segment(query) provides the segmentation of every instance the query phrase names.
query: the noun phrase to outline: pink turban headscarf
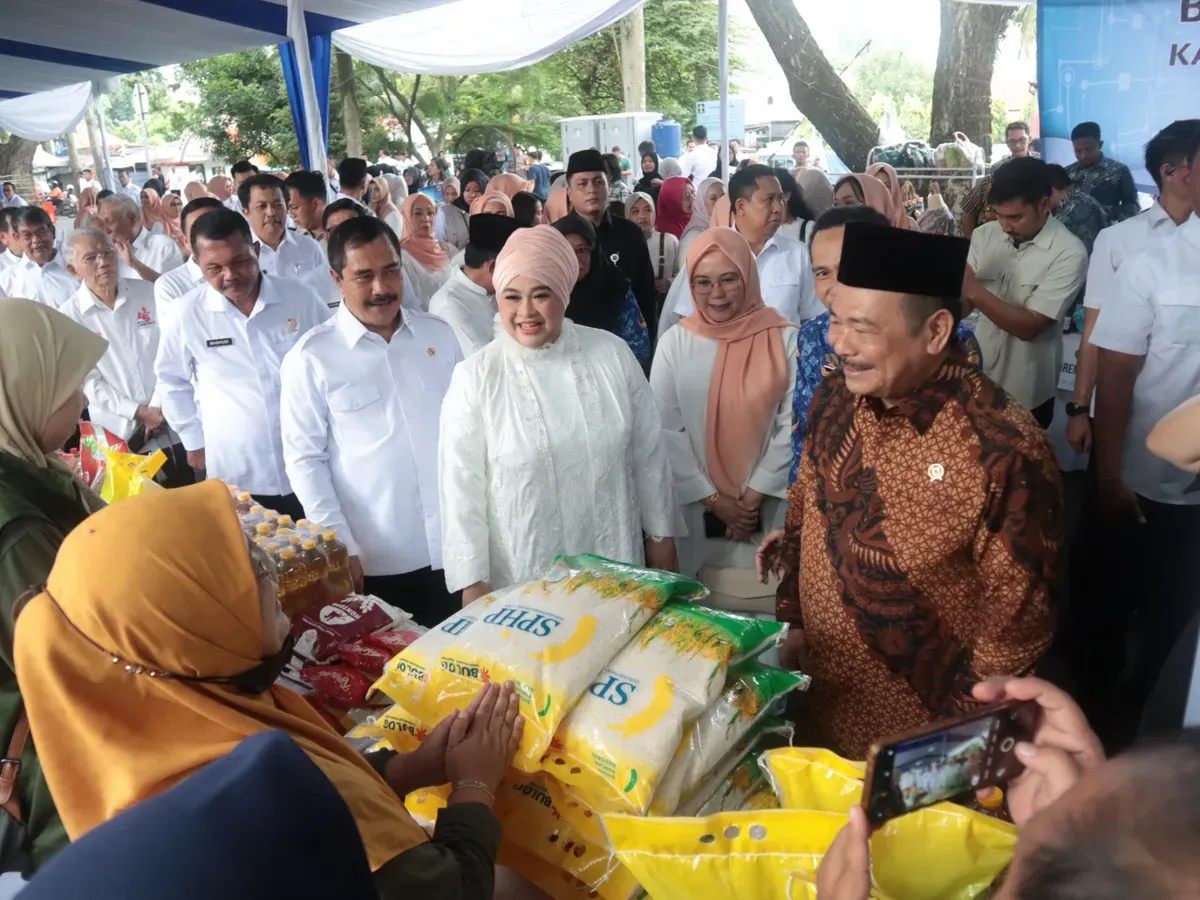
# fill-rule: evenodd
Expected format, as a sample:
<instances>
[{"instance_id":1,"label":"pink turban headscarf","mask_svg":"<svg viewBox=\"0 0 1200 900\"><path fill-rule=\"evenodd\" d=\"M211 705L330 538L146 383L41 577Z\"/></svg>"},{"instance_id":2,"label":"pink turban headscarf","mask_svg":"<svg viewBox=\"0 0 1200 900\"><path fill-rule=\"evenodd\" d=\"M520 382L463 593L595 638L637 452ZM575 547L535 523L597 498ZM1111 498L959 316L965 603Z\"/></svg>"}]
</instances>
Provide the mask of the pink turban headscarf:
<instances>
[{"instance_id":1,"label":"pink turban headscarf","mask_svg":"<svg viewBox=\"0 0 1200 900\"><path fill-rule=\"evenodd\" d=\"M547 223L552 224L568 215L571 211L565 182L566 178L562 178L552 186L547 199L544 204L544 213Z\"/></svg>"},{"instance_id":2,"label":"pink turban headscarf","mask_svg":"<svg viewBox=\"0 0 1200 900\"><path fill-rule=\"evenodd\" d=\"M561 233L548 224L518 230L509 237L496 261L493 278L496 294L501 294L508 284L520 276L529 276L545 286L567 306L579 275L579 266L573 247Z\"/></svg>"}]
</instances>

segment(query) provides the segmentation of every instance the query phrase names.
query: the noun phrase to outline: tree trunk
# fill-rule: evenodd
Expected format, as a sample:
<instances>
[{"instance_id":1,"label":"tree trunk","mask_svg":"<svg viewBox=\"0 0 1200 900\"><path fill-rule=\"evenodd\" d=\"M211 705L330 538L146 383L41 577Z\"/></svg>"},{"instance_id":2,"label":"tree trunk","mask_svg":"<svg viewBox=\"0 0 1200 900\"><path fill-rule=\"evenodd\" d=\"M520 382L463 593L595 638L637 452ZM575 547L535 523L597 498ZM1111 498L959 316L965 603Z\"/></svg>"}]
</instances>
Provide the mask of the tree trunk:
<instances>
[{"instance_id":1,"label":"tree trunk","mask_svg":"<svg viewBox=\"0 0 1200 900\"><path fill-rule=\"evenodd\" d=\"M363 139L356 93L356 81L354 75L352 58L343 50L336 50L335 55L338 86L342 100L344 129L346 138L346 157L351 158L361 158L363 154Z\"/></svg>"},{"instance_id":2,"label":"tree trunk","mask_svg":"<svg viewBox=\"0 0 1200 900\"><path fill-rule=\"evenodd\" d=\"M646 60L644 14L642 7L638 7L618 23L619 58L621 63L621 70L625 111L632 112L646 111Z\"/></svg>"},{"instance_id":3,"label":"tree trunk","mask_svg":"<svg viewBox=\"0 0 1200 900\"><path fill-rule=\"evenodd\" d=\"M105 167L105 157L102 146L103 142L95 109L95 101L88 105L85 114L93 170L96 178L105 189L114 189L114 185L109 184L108 177Z\"/></svg>"},{"instance_id":4,"label":"tree trunk","mask_svg":"<svg viewBox=\"0 0 1200 900\"><path fill-rule=\"evenodd\" d=\"M74 184L79 191L78 185L81 177L81 166L77 148L75 135L73 131L66 134L66 138L68 153L68 162L70 170L70 183Z\"/></svg>"},{"instance_id":5,"label":"tree trunk","mask_svg":"<svg viewBox=\"0 0 1200 900\"><path fill-rule=\"evenodd\" d=\"M0 180L13 182L16 192L32 204L36 204L34 187L32 163L38 142L10 135L7 141L0 143Z\"/></svg>"},{"instance_id":6,"label":"tree trunk","mask_svg":"<svg viewBox=\"0 0 1200 900\"><path fill-rule=\"evenodd\" d=\"M940 37L933 89L930 142L934 145L951 140L953 131L961 131L984 149L985 158L990 158L992 126L991 117L991 86L998 47L1013 13L1012 7L952 0L940 0Z\"/></svg>"},{"instance_id":7,"label":"tree trunk","mask_svg":"<svg viewBox=\"0 0 1200 900\"><path fill-rule=\"evenodd\" d=\"M878 143L878 127L848 88L817 45L807 25L792 0L747 0L749 8L770 46L786 77L793 102L845 164L854 170L863 171L869 151Z\"/></svg>"}]
</instances>

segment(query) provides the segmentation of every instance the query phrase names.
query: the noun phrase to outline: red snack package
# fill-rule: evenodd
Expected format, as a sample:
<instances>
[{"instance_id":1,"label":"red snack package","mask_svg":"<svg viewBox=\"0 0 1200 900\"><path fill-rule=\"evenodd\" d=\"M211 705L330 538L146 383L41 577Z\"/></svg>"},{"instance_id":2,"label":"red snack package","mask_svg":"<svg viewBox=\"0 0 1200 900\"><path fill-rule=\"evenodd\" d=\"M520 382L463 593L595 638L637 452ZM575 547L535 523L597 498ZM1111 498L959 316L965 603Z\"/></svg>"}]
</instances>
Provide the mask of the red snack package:
<instances>
[{"instance_id":1,"label":"red snack package","mask_svg":"<svg viewBox=\"0 0 1200 900\"><path fill-rule=\"evenodd\" d=\"M337 644L337 653L345 663L377 680L382 675L385 667L393 656L389 653L377 647L361 643Z\"/></svg>"},{"instance_id":2,"label":"red snack package","mask_svg":"<svg viewBox=\"0 0 1200 900\"><path fill-rule=\"evenodd\" d=\"M348 666L306 666L300 670L300 676L321 698L332 705L342 709L351 709L367 706L366 698L373 682L368 676Z\"/></svg>"},{"instance_id":3,"label":"red snack package","mask_svg":"<svg viewBox=\"0 0 1200 900\"><path fill-rule=\"evenodd\" d=\"M388 653L388 660L400 653L421 636L418 632L409 630L397 631L389 631L385 630L366 635L362 641L366 644Z\"/></svg>"},{"instance_id":4,"label":"red snack package","mask_svg":"<svg viewBox=\"0 0 1200 900\"><path fill-rule=\"evenodd\" d=\"M309 610L297 619L293 627L297 642L296 651L305 657L319 663L328 661L335 656L338 644L359 642L369 633L383 629L392 628L409 621L407 615L374 597L350 595L343 599L326 605L317 610Z\"/></svg>"}]
</instances>

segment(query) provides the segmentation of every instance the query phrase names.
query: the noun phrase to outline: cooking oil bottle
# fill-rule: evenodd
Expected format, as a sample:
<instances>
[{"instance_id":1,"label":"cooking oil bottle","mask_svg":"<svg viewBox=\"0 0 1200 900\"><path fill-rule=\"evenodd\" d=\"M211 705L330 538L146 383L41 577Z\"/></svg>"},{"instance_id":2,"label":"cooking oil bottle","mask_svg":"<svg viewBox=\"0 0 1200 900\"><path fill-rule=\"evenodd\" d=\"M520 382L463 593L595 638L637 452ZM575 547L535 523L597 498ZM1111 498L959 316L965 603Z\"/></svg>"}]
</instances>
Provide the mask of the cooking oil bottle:
<instances>
[{"instance_id":1,"label":"cooking oil bottle","mask_svg":"<svg viewBox=\"0 0 1200 900\"><path fill-rule=\"evenodd\" d=\"M278 552L279 568L279 597L284 613L290 618L295 618L302 612L309 597L307 572L303 564L296 556L294 549L286 545Z\"/></svg>"},{"instance_id":2,"label":"cooking oil bottle","mask_svg":"<svg viewBox=\"0 0 1200 900\"><path fill-rule=\"evenodd\" d=\"M336 599L330 595L328 580L328 561L324 554L317 549L316 541L311 539L301 540L299 557L308 567L312 579L310 585L313 598L313 608L319 608Z\"/></svg>"},{"instance_id":3,"label":"cooking oil bottle","mask_svg":"<svg viewBox=\"0 0 1200 900\"><path fill-rule=\"evenodd\" d=\"M338 599L354 592L354 587L350 574L348 562L349 556L346 546L338 540L335 529L323 532L320 547L328 563L328 578L332 599Z\"/></svg>"}]
</instances>

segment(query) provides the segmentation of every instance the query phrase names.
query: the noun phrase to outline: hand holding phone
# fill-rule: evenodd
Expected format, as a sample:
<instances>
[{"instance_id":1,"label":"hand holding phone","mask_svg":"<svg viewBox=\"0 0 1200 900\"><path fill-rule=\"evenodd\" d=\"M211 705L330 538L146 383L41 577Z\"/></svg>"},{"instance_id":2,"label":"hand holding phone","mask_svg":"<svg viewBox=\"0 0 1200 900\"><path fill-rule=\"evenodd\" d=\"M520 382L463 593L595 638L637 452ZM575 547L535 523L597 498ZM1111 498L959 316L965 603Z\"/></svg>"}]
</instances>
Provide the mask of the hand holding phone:
<instances>
[{"instance_id":1,"label":"hand holding phone","mask_svg":"<svg viewBox=\"0 0 1200 900\"><path fill-rule=\"evenodd\" d=\"M1025 767L1016 754L1016 744L1032 740L1038 715L1037 702L1018 700L998 704L958 718L943 721L878 742L872 746L868 758L862 803L870 825L877 828L890 819L949 799L958 795L1005 783L1021 774Z\"/></svg>"}]
</instances>

